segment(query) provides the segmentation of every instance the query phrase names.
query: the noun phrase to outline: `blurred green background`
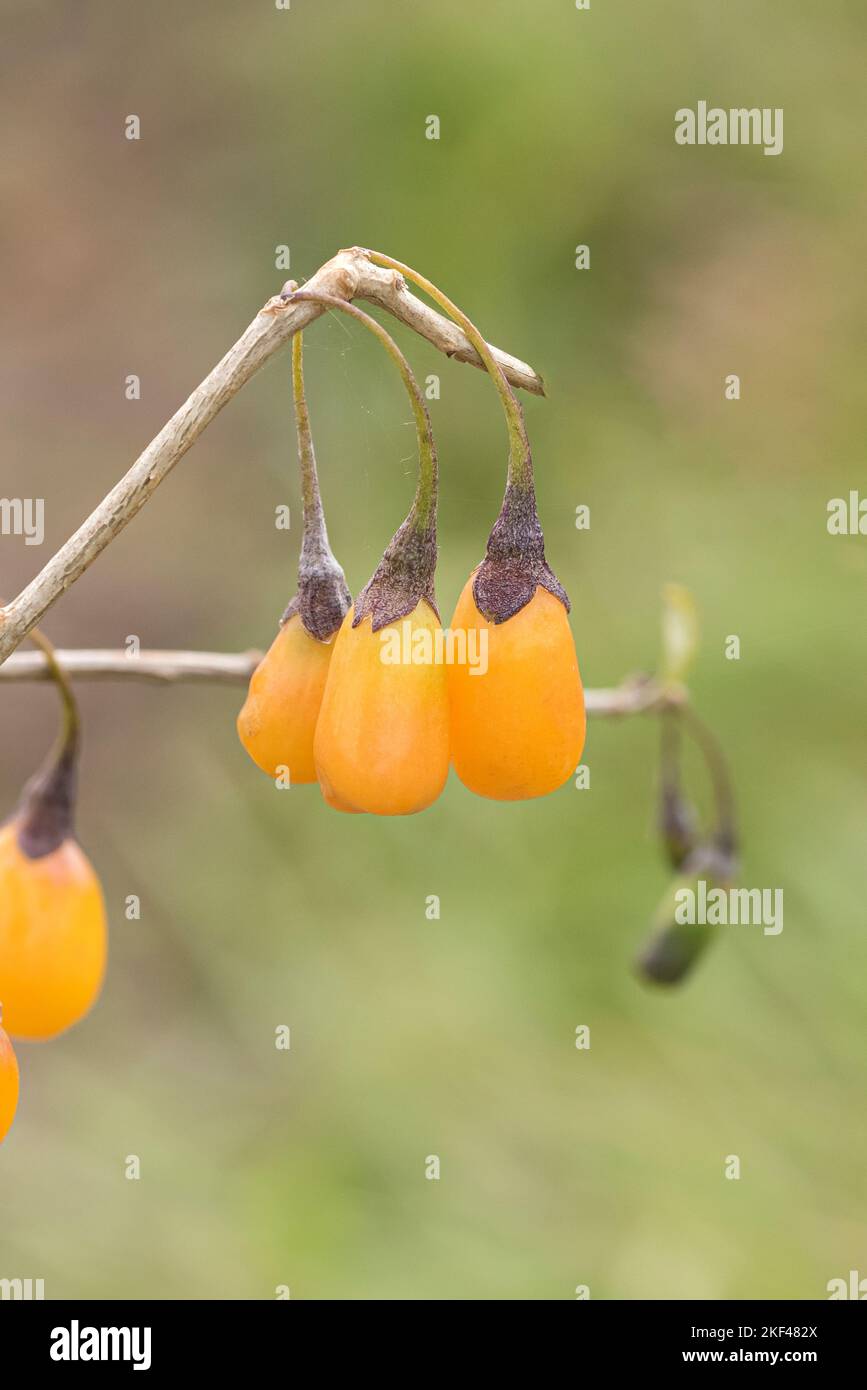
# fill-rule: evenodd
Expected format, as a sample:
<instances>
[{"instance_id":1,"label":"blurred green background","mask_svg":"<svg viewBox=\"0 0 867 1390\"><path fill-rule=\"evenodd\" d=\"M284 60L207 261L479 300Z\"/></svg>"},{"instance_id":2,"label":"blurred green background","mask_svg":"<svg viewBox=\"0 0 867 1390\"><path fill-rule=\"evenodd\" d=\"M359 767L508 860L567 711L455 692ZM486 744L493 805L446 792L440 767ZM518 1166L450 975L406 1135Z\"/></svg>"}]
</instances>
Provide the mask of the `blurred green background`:
<instances>
[{"instance_id":1,"label":"blurred green background","mask_svg":"<svg viewBox=\"0 0 867 1390\"><path fill-rule=\"evenodd\" d=\"M682 991L653 992L635 979L631 964L668 877L652 831L658 731L648 719L589 727L590 787L515 806L476 800L454 781L426 814L400 821L335 815L310 788L280 794L248 761L234 734L241 689L80 686L87 729L79 833L104 882L113 933L108 985L94 1014L55 1044L18 1047L23 1086L17 1124L0 1152L0 1277L43 1277L49 1297L273 1298L386 1299L569 1299L585 1283L594 1298L823 1298L828 1279L867 1269L865 710L867 538L827 535L827 500L867 486L864 464L863 85L866 15L852 0L733 0L729 5L476 1L293 0L289 12L261 3L5 0L1 110L4 131L2 495L46 498L45 545L2 538L2 592L15 593L70 534L288 275L273 260L285 242L300 280L342 245L371 244L417 266L452 295L494 340L545 375L549 399L526 401L549 558L569 591L584 682L604 686L655 663L663 582L689 585L702 612L703 647L691 680L697 704L729 752L741 804L745 884L785 889L783 935L731 927ZM240 649L267 645L294 584L298 537L274 529L275 505L299 506L285 353L226 409L136 520L49 615L46 630L61 645ZM307 334L308 387L332 542L357 592L411 499L415 441L400 383L364 330L332 315ZM419 374L442 377L432 414L442 462L440 601L446 619L495 517L504 481L505 435L491 383L396 329ZM675 145L674 110L698 103L785 108L785 153ZM2 805L9 810L55 732L55 699L47 688L2 687ZM124 400L126 374L141 375L142 400ZM726 374L741 376L741 401L724 400ZM441 1156L441 1181L424 1180L427 1154ZM141 116L141 141L123 138L127 114ZM292 1027L291 1052L274 1049L277 1025ZM574 269L576 244L590 244L591 270ZM726 635L741 636L741 661L724 659ZM727 1154L741 1157L741 1181L723 1178ZM441 921L425 920L426 895L441 896ZM591 1051L574 1049L576 1025L590 1025ZM591 506L590 532L575 531L577 504ZM124 900L141 895L141 921L125 920ZM441 140L425 139L426 115L440 115ZM141 1181L124 1178L129 1154L141 1157Z\"/></svg>"}]
</instances>

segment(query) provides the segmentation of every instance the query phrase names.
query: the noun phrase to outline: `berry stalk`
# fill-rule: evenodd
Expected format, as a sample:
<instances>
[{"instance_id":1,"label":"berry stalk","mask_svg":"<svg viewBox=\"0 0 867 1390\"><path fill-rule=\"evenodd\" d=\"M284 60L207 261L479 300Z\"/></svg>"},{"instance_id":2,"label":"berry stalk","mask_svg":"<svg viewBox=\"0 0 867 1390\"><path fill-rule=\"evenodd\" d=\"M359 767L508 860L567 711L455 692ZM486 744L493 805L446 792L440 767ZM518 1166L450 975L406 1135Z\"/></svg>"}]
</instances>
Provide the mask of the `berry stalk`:
<instances>
[{"instance_id":1,"label":"berry stalk","mask_svg":"<svg viewBox=\"0 0 867 1390\"><path fill-rule=\"evenodd\" d=\"M376 572L356 600L353 626L357 626L366 615L370 615L374 631L411 612L423 597L438 616L434 591L434 576L436 561L436 520L438 493L438 463L429 414L416 378L404 355L391 336L377 321L353 304L336 296L299 289L286 295L286 300L319 303L347 314L361 323L378 339L398 368L410 401L416 427L419 462L415 496L407 517L391 541Z\"/></svg>"},{"instance_id":2,"label":"berry stalk","mask_svg":"<svg viewBox=\"0 0 867 1390\"><path fill-rule=\"evenodd\" d=\"M569 612L569 597L546 561L543 534L536 506L532 459L522 408L493 352L472 321L434 284L411 267L379 252L369 250L365 253L372 262L395 270L423 291L460 326L483 362L497 389L506 420L509 437L509 453L506 489L501 509L488 539L485 559L474 574L473 593L478 610L490 623L499 624L507 621L529 604L540 586L552 593Z\"/></svg>"},{"instance_id":3,"label":"berry stalk","mask_svg":"<svg viewBox=\"0 0 867 1390\"><path fill-rule=\"evenodd\" d=\"M301 482L303 517L302 559L309 565L327 558L333 559L320 492L317 467L304 385L303 362L303 334L299 331L292 340L292 380Z\"/></svg>"},{"instance_id":4,"label":"berry stalk","mask_svg":"<svg viewBox=\"0 0 867 1390\"><path fill-rule=\"evenodd\" d=\"M282 614L281 626L297 612L307 633L321 641L328 641L340 626L351 601L344 574L330 546L320 492L317 467L304 385L302 333L298 332L292 340L292 380L302 497L302 543L298 571L298 592Z\"/></svg>"},{"instance_id":5,"label":"berry stalk","mask_svg":"<svg viewBox=\"0 0 867 1390\"><path fill-rule=\"evenodd\" d=\"M438 483L436 454L429 415L419 386L406 358L391 336L377 321L353 304L336 296L299 290L288 296L291 300L317 302L346 313L360 322L377 337L396 365L406 388L416 425L419 457L419 474L416 493L411 514L418 529L425 530L435 521Z\"/></svg>"},{"instance_id":6,"label":"berry stalk","mask_svg":"<svg viewBox=\"0 0 867 1390\"><path fill-rule=\"evenodd\" d=\"M432 282L411 267L377 251L369 250L365 253L373 263L396 270L423 291L460 326L484 363L498 391L506 420L510 444L508 475L510 483L525 490L531 487L533 478L531 453L522 409L500 365L477 328L461 309Z\"/></svg>"},{"instance_id":7,"label":"berry stalk","mask_svg":"<svg viewBox=\"0 0 867 1390\"><path fill-rule=\"evenodd\" d=\"M56 658L54 647L39 629L33 628L29 634L30 640L43 654L62 702L62 722L58 741L42 768L25 787L19 809L18 840L21 850L31 858L40 858L52 852L73 833L78 757L80 745L80 717L77 703L69 680Z\"/></svg>"}]
</instances>

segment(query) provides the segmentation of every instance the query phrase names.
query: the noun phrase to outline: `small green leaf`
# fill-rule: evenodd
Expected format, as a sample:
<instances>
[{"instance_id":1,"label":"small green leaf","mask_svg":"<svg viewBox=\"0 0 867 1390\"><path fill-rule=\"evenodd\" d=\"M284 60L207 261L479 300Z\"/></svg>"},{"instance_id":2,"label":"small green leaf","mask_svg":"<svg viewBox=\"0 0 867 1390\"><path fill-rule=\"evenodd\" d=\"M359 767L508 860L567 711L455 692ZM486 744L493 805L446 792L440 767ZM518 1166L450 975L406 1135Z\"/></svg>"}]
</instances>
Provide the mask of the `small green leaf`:
<instances>
[{"instance_id":1,"label":"small green leaf","mask_svg":"<svg viewBox=\"0 0 867 1390\"><path fill-rule=\"evenodd\" d=\"M680 584L668 583L663 588L662 638L662 655L660 679L665 685L684 681L698 648L699 626L696 607L691 592Z\"/></svg>"}]
</instances>

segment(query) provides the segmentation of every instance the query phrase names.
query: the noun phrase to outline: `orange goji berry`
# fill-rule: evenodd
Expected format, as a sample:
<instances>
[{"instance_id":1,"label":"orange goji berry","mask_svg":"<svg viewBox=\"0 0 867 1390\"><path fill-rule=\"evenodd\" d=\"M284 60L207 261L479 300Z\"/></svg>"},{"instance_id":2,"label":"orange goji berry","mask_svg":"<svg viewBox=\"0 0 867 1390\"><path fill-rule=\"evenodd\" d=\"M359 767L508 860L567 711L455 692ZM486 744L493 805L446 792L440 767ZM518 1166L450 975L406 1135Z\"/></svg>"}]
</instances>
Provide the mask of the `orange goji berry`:
<instances>
[{"instance_id":1,"label":"orange goji berry","mask_svg":"<svg viewBox=\"0 0 867 1390\"><path fill-rule=\"evenodd\" d=\"M236 719L239 739L255 763L270 776L274 777L287 768L291 785L317 781L313 755L313 739L335 635L352 600L342 570L331 551L326 528L304 386L301 333L293 338L292 370L303 505L303 535L298 577L298 592L285 611L278 634L252 676L245 703Z\"/></svg>"},{"instance_id":2,"label":"orange goji berry","mask_svg":"<svg viewBox=\"0 0 867 1390\"><path fill-rule=\"evenodd\" d=\"M22 845L23 822L18 816L0 829L0 998L3 1002L5 1027L13 1037L31 1040L47 1040L70 1028L90 1010L102 987L107 958L107 927L102 891L92 866L74 838L67 836L50 852L32 857Z\"/></svg>"},{"instance_id":3,"label":"orange goji berry","mask_svg":"<svg viewBox=\"0 0 867 1390\"><path fill-rule=\"evenodd\" d=\"M511 800L545 795L562 785L577 768L584 742L585 716L582 686L568 616L560 599L538 586L531 601L507 621L495 624L478 611L471 575L459 599L452 622L454 631L481 629L487 634L487 671L478 676L466 665L448 666L452 755L456 774L469 789L488 798Z\"/></svg>"},{"instance_id":4,"label":"orange goji berry","mask_svg":"<svg viewBox=\"0 0 867 1390\"><path fill-rule=\"evenodd\" d=\"M251 678L247 698L237 718L237 727L240 740L254 762L271 777L276 777L281 768L289 768L290 783L311 783L317 780L313 756L313 739L335 639L324 642L309 634L297 612L285 622Z\"/></svg>"},{"instance_id":5,"label":"orange goji berry","mask_svg":"<svg viewBox=\"0 0 867 1390\"><path fill-rule=\"evenodd\" d=\"M446 781L449 762L448 701L444 666L433 663L385 662L383 638L395 624L387 624L374 632L370 615L354 626L354 610L350 610L338 635L315 737L315 756L321 782L352 807L382 815L408 814L424 809L439 797ZM439 628L439 618L423 598L406 618L412 635Z\"/></svg>"}]
</instances>

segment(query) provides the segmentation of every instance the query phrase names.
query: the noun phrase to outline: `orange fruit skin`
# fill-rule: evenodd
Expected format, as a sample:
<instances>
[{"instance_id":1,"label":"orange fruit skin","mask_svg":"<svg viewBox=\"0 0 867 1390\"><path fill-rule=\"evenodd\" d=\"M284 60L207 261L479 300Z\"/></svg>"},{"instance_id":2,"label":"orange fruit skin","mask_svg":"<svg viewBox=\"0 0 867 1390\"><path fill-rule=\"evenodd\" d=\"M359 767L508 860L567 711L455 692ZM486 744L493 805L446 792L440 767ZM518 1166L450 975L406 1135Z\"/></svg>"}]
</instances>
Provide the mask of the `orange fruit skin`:
<instances>
[{"instance_id":1,"label":"orange fruit skin","mask_svg":"<svg viewBox=\"0 0 867 1390\"><path fill-rule=\"evenodd\" d=\"M107 952L107 927L104 902L99 880L76 840L67 838L54 852L32 860L19 848L15 819L0 828L0 997L3 1026L14 1039L43 1040L53 1038L80 1020L94 1004L104 980Z\"/></svg>"},{"instance_id":2,"label":"orange fruit skin","mask_svg":"<svg viewBox=\"0 0 867 1390\"><path fill-rule=\"evenodd\" d=\"M2 1027L0 1027L0 1143L2 1143L11 1128L17 1108L19 1092L19 1074L17 1060L8 1037Z\"/></svg>"},{"instance_id":3,"label":"orange fruit skin","mask_svg":"<svg viewBox=\"0 0 867 1390\"><path fill-rule=\"evenodd\" d=\"M354 606L345 617L337 637L315 736L315 760L324 795L342 806L381 815L413 814L429 806L442 792L449 770L449 720L445 666L441 663L383 662L384 635L408 622L410 638L427 630L431 643L441 624L427 603L422 599L410 615L373 633L369 616L353 629Z\"/></svg>"},{"instance_id":4,"label":"orange fruit skin","mask_svg":"<svg viewBox=\"0 0 867 1390\"><path fill-rule=\"evenodd\" d=\"M304 627L300 615L296 613L282 626L268 651L252 675L246 700L237 718L237 730L242 745L259 768L273 778L281 767L288 768L290 784L312 783L317 780L313 752L314 735L335 641L323 642L311 636Z\"/></svg>"},{"instance_id":5,"label":"orange fruit skin","mask_svg":"<svg viewBox=\"0 0 867 1390\"><path fill-rule=\"evenodd\" d=\"M320 788L322 796L326 803L333 809L343 813L352 814L364 814L358 808L350 805L339 798L336 794L331 786L327 782L323 782L320 777Z\"/></svg>"},{"instance_id":6,"label":"orange fruit skin","mask_svg":"<svg viewBox=\"0 0 867 1390\"><path fill-rule=\"evenodd\" d=\"M490 623L476 608L471 574L457 603L451 628L487 630L488 670L474 676L469 665L448 666L452 757L458 777L471 791L490 799L515 800L542 796L560 787L577 769L584 744L586 724L583 690L568 615L561 601L540 586L529 603L514 616L499 624Z\"/></svg>"}]
</instances>

